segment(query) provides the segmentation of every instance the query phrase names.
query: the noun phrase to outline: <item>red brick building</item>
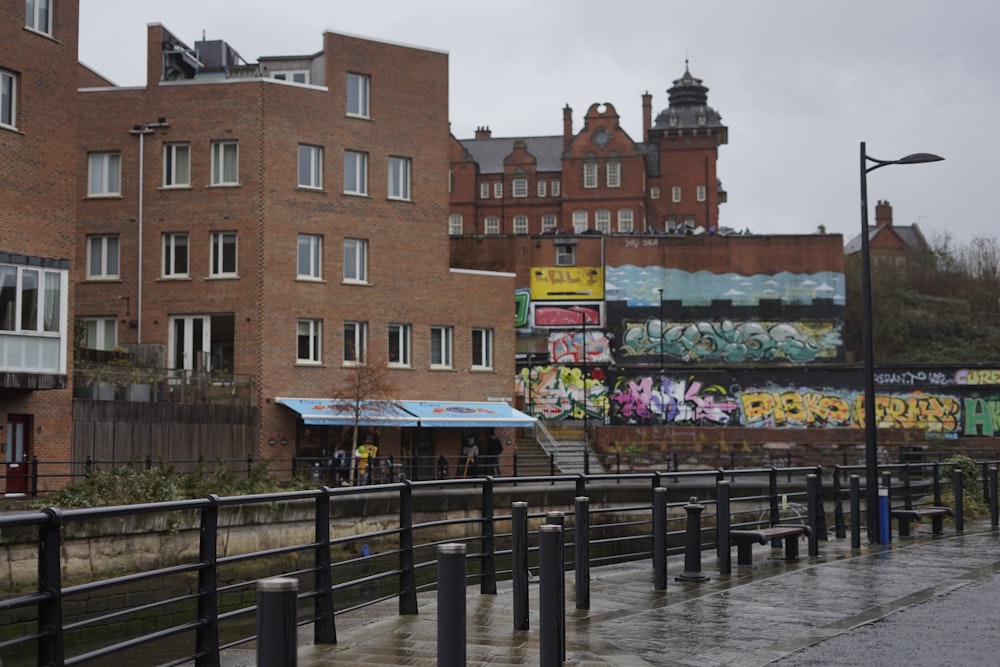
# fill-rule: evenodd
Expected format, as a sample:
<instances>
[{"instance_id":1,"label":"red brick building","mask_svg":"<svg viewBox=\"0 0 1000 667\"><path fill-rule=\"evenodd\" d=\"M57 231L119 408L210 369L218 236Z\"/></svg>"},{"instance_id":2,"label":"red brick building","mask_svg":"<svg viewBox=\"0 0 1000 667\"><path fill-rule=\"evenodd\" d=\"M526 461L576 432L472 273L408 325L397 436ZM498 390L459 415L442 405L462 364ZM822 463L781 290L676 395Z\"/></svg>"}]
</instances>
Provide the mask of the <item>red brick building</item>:
<instances>
[{"instance_id":1,"label":"red brick building","mask_svg":"<svg viewBox=\"0 0 1000 667\"><path fill-rule=\"evenodd\" d=\"M76 110L78 1L67 0L54 3L32 1L0 3L0 182L0 342L0 463L5 464L0 489L11 495L28 490L31 457L64 460L71 432L70 358L72 314L69 268L74 254Z\"/></svg>"},{"instance_id":2,"label":"red brick building","mask_svg":"<svg viewBox=\"0 0 1000 667\"><path fill-rule=\"evenodd\" d=\"M199 370L253 376L260 410L260 453L266 456L326 456L335 441L313 419L298 398L328 411L339 386L350 379L362 359L384 367L394 400L483 402L511 397L514 372L514 333L509 312L514 283L512 274L450 269L448 237L442 223L447 217L448 119L448 59L446 53L324 32L321 50L312 55L263 58L248 64L224 41L201 41L189 47L157 23L148 27L147 80L145 88L88 87L81 91L81 137L76 157L79 220L74 268L78 314L98 336L88 344L100 348L139 342L162 344L173 380ZM380 454L458 452L461 428L383 429Z\"/></svg>"}]
</instances>

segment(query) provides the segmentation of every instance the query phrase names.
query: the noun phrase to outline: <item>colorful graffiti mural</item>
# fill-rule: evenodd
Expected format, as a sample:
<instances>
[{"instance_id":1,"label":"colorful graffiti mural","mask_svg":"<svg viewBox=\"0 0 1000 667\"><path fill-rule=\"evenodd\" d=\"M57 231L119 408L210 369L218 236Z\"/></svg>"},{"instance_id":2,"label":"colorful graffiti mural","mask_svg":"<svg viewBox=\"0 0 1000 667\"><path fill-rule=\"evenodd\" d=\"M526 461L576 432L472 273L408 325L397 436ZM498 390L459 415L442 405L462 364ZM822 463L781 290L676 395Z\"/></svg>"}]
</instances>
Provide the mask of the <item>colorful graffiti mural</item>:
<instances>
[{"instance_id":1,"label":"colorful graffiti mural","mask_svg":"<svg viewBox=\"0 0 1000 667\"><path fill-rule=\"evenodd\" d=\"M661 354L670 359L688 362L721 361L732 363L789 360L801 362L836 358L842 344L840 323L828 322L800 323L747 321L743 322L722 321L672 322L651 318L644 321L624 321L623 341L618 349L618 356L652 356Z\"/></svg>"},{"instance_id":2,"label":"colorful graffiti mural","mask_svg":"<svg viewBox=\"0 0 1000 667\"><path fill-rule=\"evenodd\" d=\"M603 368L584 368L572 366L555 366L547 365L521 369L516 378L516 391L524 398L525 412L547 420L582 419L586 416L603 420L607 410L608 390L605 381L606 373Z\"/></svg>"},{"instance_id":3,"label":"colorful graffiti mural","mask_svg":"<svg viewBox=\"0 0 1000 667\"><path fill-rule=\"evenodd\" d=\"M666 377L658 378L658 385L654 385L654 377L631 378L622 376L618 378L609 399L611 423L631 425L654 423L678 425L726 425L738 414L739 404L726 388L719 385L705 385L693 379L675 380Z\"/></svg>"},{"instance_id":4,"label":"colorful graffiti mural","mask_svg":"<svg viewBox=\"0 0 1000 667\"><path fill-rule=\"evenodd\" d=\"M571 364L588 363L608 363L611 359L611 348L608 339L602 331L589 331L583 332L578 330L573 332L554 332L549 335L549 357L555 363L567 363Z\"/></svg>"}]
</instances>

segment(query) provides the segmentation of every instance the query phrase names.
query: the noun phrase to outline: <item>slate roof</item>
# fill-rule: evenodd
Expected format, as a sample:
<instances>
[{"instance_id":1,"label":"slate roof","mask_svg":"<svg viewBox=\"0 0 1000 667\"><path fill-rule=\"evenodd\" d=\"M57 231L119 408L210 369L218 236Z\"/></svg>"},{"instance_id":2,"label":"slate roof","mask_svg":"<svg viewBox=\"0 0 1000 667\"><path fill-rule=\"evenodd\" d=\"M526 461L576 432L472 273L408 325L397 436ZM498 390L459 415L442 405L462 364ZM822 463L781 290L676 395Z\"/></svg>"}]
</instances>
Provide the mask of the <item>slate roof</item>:
<instances>
[{"instance_id":1,"label":"slate roof","mask_svg":"<svg viewBox=\"0 0 1000 667\"><path fill-rule=\"evenodd\" d=\"M886 229L892 229L910 250L921 251L926 249L930 246L918 226L915 224L907 226L894 225L870 226L868 231L869 237L869 243L880 233ZM845 255L850 255L861 252L862 237L859 233L847 243L844 249Z\"/></svg>"},{"instance_id":2,"label":"slate roof","mask_svg":"<svg viewBox=\"0 0 1000 667\"><path fill-rule=\"evenodd\" d=\"M504 160L514 149L515 141L525 141L528 152L537 160L537 170L544 172L558 172L562 170L563 136L555 136L499 138L477 139L465 139L459 141L479 166L480 173L485 174L504 173Z\"/></svg>"}]
</instances>

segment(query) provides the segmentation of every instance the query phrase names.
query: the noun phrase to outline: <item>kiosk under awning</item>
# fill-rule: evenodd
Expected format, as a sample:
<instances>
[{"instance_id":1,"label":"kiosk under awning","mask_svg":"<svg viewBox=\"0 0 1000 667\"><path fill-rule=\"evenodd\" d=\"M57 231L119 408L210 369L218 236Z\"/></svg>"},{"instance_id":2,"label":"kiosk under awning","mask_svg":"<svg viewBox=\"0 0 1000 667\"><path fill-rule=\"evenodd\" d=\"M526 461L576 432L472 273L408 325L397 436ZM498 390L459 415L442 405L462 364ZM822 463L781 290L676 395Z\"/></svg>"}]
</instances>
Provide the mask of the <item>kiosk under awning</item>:
<instances>
[{"instance_id":1,"label":"kiosk under awning","mask_svg":"<svg viewBox=\"0 0 1000 667\"><path fill-rule=\"evenodd\" d=\"M353 425L355 421L356 402L350 400L324 398L318 399L277 397L274 402L285 406L298 413L305 425L318 426L322 425L335 426ZM399 402L383 400L361 401L357 422L359 426L385 427L418 427L417 417L401 408Z\"/></svg>"}]
</instances>

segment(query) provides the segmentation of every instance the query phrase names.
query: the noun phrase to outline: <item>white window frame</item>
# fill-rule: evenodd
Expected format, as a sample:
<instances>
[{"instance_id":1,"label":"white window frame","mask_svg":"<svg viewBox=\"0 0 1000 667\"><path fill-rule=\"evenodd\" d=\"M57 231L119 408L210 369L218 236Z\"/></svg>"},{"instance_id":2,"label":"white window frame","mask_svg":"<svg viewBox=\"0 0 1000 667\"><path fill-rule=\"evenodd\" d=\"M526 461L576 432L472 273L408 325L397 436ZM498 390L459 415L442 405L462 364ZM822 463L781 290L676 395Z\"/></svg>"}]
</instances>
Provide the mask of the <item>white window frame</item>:
<instances>
[{"instance_id":1,"label":"white window frame","mask_svg":"<svg viewBox=\"0 0 1000 667\"><path fill-rule=\"evenodd\" d=\"M528 234L529 220L527 215L515 215L513 219L513 234L523 235Z\"/></svg>"},{"instance_id":2,"label":"white window frame","mask_svg":"<svg viewBox=\"0 0 1000 667\"><path fill-rule=\"evenodd\" d=\"M650 194L650 198L657 201L660 197L660 189L658 186L654 186L649 189Z\"/></svg>"},{"instance_id":3,"label":"white window frame","mask_svg":"<svg viewBox=\"0 0 1000 667\"><path fill-rule=\"evenodd\" d=\"M322 319L297 319L296 342L296 363L303 365L316 365L322 363Z\"/></svg>"},{"instance_id":4,"label":"white window frame","mask_svg":"<svg viewBox=\"0 0 1000 667\"><path fill-rule=\"evenodd\" d=\"M558 180L552 180L550 187L550 192L552 197L559 197L561 192L561 182Z\"/></svg>"},{"instance_id":5,"label":"white window frame","mask_svg":"<svg viewBox=\"0 0 1000 667\"><path fill-rule=\"evenodd\" d=\"M706 201L707 192L707 188L703 185L698 185L700 186L696 186L696 199L698 202L702 202Z\"/></svg>"},{"instance_id":6,"label":"white window frame","mask_svg":"<svg viewBox=\"0 0 1000 667\"><path fill-rule=\"evenodd\" d=\"M539 198L543 198L547 196L547 192L546 181L542 180L537 180L537 195Z\"/></svg>"},{"instance_id":7,"label":"white window frame","mask_svg":"<svg viewBox=\"0 0 1000 667\"><path fill-rule=\"evenodd\" d=\"M348 72L346 82L346 115L361 118L370 118L370 102L371 80L369 75L358 73Z\"/></svg>"},{"instance_id":8,"label":"white window frame","mask_svg":"<svg viewBox=\"0 0 1000 667\"><path fill-rule=\"evenodd\" d=\"M598 187L598 165L596 162L588 161L583 164L583 188L588 189L594 189Z\"/></svg>"},{"instance_id":9,"label":"white window frame","mask_svg":"<svg viewBox=\"0 0 1000 667\"><path fill-rule=\"evenodd\" d=\"M309 84L310 82L309 70L303 69L297 70L289 70L271 71L271 77L275 79L300 84Z\"/></svg>"},{"instance_id":10,"label":"white window frame","mask_svg":"<svg viewBox=\"0 0 1000 667\"><path fill-rule=\"evenodd\" d=\"M298 160L298 184L299 188L321 190L323 186L322 181L323 159L323 148L319 146L306 144L299 144L297 154Z\"/></svg>"},{"instance_id":11,"label":"white window frame","mask_svg":"<svg viewBox=\"0 0 1000 667\"><path fill-rule=\"evenodd\" d=\"M464 230L463 217L461 214L450 214L448 221L448 229L449 235L462 235Z\"/></svg>"},{"instance_id":12,"label":"white window frame","mask_svg":"<svg viewBox=\"0 0 1000 667\"><path fill-rule=\"evenodd\" d=\"M630 233L634 232L634 213L632 209L627 208L623 208L618 211L617 229L619 233Z\"/></svg>"},{"instance_id":13,"label":"white window frame","mask_svg":"<svg viewBox=\"0 0 1000 667\"><path fill-rule=\"evenodd\" d=\"M472 351L472 369L477 370L492 370L494 329L482 328L473 328L471 333Z\"/></svg>"},{"instance_id":14,"label":"white window frame","mask_svg":"<svg viewBox=\"0 0 1000 667\"><path fill-rule=\"evenodd\" d=\"M239 185L239 142L234 140L211 141L211 185L215 187L222 187Z\"/></svg>"},{"instance_id":15,"label":"white window frame","mask_svg":"<svg viewBox=\"0 0 1000 667\"><path fill-rule=\"evenodd\" d=\"M167 232L162 235L163 250L162 254L161 277L166 278L189 278L190 264L190 243L189 234L185 232ZM183 267L178 266L183 260Z\"/></svg>"},{"instance_id":16,"label":"white window frame","mask_svg":"<svg viewBox=\"0 0 1000 667\"><path fill-rule=\"evenodd\" d=\"M497 216L486 216L484 223L484 233L488 235L496 235L500 234L500 218Z\"/></svg>"},{"instance_id":17,"label":"white window frame","mask_svg":"<svg viewBox=\"0 0 1000 667\"><path fill-rule=\"evenodd\" d=\"M368 157L367 153L351 150L345 150L344 155L344 194L365 195L369 194L367 188L368 180ZM353 178L348 178L353 174Z\"/></svg>"},{"instance_id":18,"label":"white window frame","mask_svg":"<svg viewBox=\"0 0 1000 667\"><path fill-rule=\"evenodd\" d=\"M394 323L390 323L388 327L388 365L391 367L411 367L411 337L412 327L410 324ZM393 348L397 351L395 360L393 357Z\"/></svg>"},{"instance_id":19,"label":"white window frame","mask_svg":"<svg viewBox=\"0 0 1000 667\"><path fill-rule=\"evenodd\" d=\"M557 216L553 214L547 214L542 216L541 223L541 230L544 234L544 232L551 231L556 229L558 223Z\"/></svg>"},{"instance_id":20,"label":"white window frame","mask_svg":"<svg viewBox=\"0 0 1000 667\"><path fill-rule=\"evenodd\" d=\"M17 75L9 71L0 69L0 126L12 128L16 128L17 114Z\"/></svg>"},{"instance_id":21,"label":"white window frame","mask_svg":"<svg viewBox=\"0 0 1000 667\"><path fill-rule=\"evenodd\" d=\"M453 327L447 326L432 326L430 330L430 367L433 369L451 369L453 366Z\"/></svg>"},{"instance_id":22,"label":"white window frame","mask_svg":"<svg viewBox=\"0 0 1000 667\"><path fill-rule=\"evenodd\" d=\"M681 203L681 186L673 186L671 189L671 199L672 203Z\"/></svg>"},{"instance_id":23,"label":"white window frame","mask_svg":"<svg viewBox=\"0 0 1000 667\"><path fill-rule=\"evenodd\" d=\"M601 209L595 212L595 229L604 234L609 234L611 230L611 214L610 210L605 209Z\"/></svg>"},{"instance_id":24,"label":"white window frame","mask_svg":"<svg viewBox=\"0 0 1000 667\"><path fill-rule=\"evenodd\" d=\"M496 199L503 199L503 185L502 181L498 181L493 183L493 197Z\"/></svg>"},{"instance_id":25,"label":"white window frame","mask_svg":"<svg viewBox=\"0 0 1000 667\"><path fill-rule=\"evenodd\" d=\"M163 188L185 188L190 187L190 143L165 143L163 155Z\"/></svg>"},{"instance_id":26,"label":"white window frame","mask_svg":"<svg viewBox=\"0 0 1000 667\"><path fill-rule=\"evenodd\" d=\"M575 234L579 234L585 231L589 228L589 216L587 210L575 210L572 214L572 220L573 230Z\"/></svg>"},{"instance_id":27,"label":"white window frame","mask_svg":"<svg viewBox=\"0 0 1000 667\"><path fill-rule=\"evenodd\" d=\"M297 238L297 251L296 274L298 279L318 281L322 280L322 236L313 234L299 234Z\"/></svg>"},{"instance_id":28,"label":"white window frame","mask_svg":"<svg viewBox=\"0 0 1000 667\"><path fill-rule=\"evenodd\" d=\"M364 239L352 238L345 238L343 246L343 283L368 284L368 241Z\"/></svg>"},{"instance_id":29,"label":"white window frame","mask_svg":"<svg viewBox=\"0 0 1000 667\"><path fill-rule=\"evenodd\" d=\"M87 237L87 280L117 280L120 276L120 237L116 235L95 235Z\"/></svg>"},{"instance_id":30,"label":"white window frame","mask_svg":"<svg viewBox=\"0 0 1000 667\"><path fill-rule=\"evenodd\" d=\"M86 349L106 350L104 351L113 350L117 345L117 317L81 317L79 320L85 329L86 341Z\"/></svg>"},{"instance_id":31,"label":"white window frame","mask_svg":"<svg viewBox=\"0 0 1000 667\"><path fill-rule=\"evenodd\" d=\"M572 245L557 245L555 248L555 262L556 266L576 266L576 246Z\"/></svg>"},{"instance_id":32,"label":"white window frame","mask_svg":"<svg viewBox=\"0 0 1000 667\"><path fill-rule=\"evenodd\" d=\"M517 198L526 198L528 195L528 180L523 178L517 178L512 180L511 189L512 197Z\"/></svg>"},{"instance_id":33,"label":"white window frame","mask_svg":"<svg viewBox=\"0 0 1000 667\"><path fill-rule=\"evenodd\" d=\"M616 160L617 161L610 161L606 163L606 185L610 188L620 188L622 183L621 177L622 175L622 166L621 162Z\"/></svg>"},{"instance_id":34,"label":"white window frame","mask_svg":"<svg viewBox=\"0 0 1000 667\"><path fill-rule=\"evenodd\" d=\"M52 35L52 28L53 0L26 0L26 20L25 27L31 30L48 35Z\"/></svg>"},{"instance_id":35,"label":"white window frame","mask_svg":"<svg viewBox=\"0 0 1000 667\"><path fill-rule=\"evenodd\" d=\"M396 156L389 156L388 161L388 181L387 183L388 191L387 195L389 199L411 201L411 159L406 157Z\"/></svg>"},{"instance_id":36,"label":"white window frame","mask_svg":"<svg viewBox=\"0 0 1000 667\"><path fill-rule=\"evenodd\" d=\"M54 270L31 266L0 264L0 331L12 334L22 333L31 337L64 338L68 314L66 292L68 273L63 270ZM12 344L16 353L10 357L0 354L0 362L17 361L16 369L51 369L56 366L64 366L65 360L56 348L40 352L48 357L51 352L51 363L37 360L36 354L25 355L20 341L0 335L0 352L6 352L6 344Z\"/></svg>"},{"instance_id":37,"label":"white window frame","mask_svg":"<svg viewBox=\"0 0 1000 667\"><path fill-rule=\"evenodd\" d=\"M119 152L94 152L88 154L88 197L116 197L121 196L121 156Z\"/></svg>"},{"instance_id":38,"label":"white window frame","mask_svg":"<svg viewBox=\"0 0 1000 667\"><path fill-rule=\"evenodd\" d=\"M343 356L342 361L344 366L357 366L364 365L367 358L367 323L360 321L344 321L344 339Z\"/></svg>"},{"instance_id":39,"label":"white window frame","mask_svg":"<svg viewBox=\"0 0 1000 667\"><path fill-rule=\"evenodd\" d=\"M210 276L214 278L223 277L236 277L238 273L238 244L237 231L212 231L210 235Z\"/></svg>"},{"instance_id":40,"label":"white window frame","mask_svg":"<svg viewBox=\"0 0 1000 667\"><path fill-rule=\"evenodd\" d=\"M490 184L487 182L480 182L480 199L488 199L490 194Z\"/></svg>"}]
</instances>

